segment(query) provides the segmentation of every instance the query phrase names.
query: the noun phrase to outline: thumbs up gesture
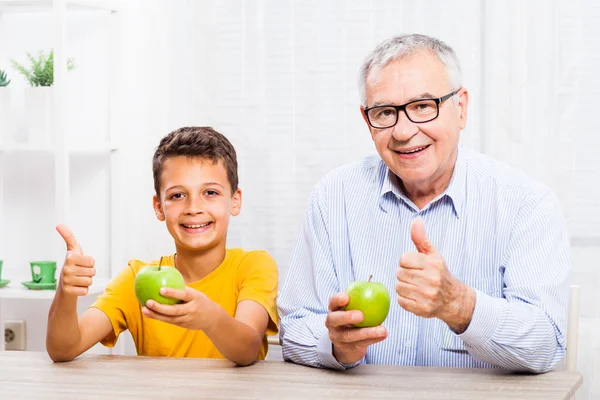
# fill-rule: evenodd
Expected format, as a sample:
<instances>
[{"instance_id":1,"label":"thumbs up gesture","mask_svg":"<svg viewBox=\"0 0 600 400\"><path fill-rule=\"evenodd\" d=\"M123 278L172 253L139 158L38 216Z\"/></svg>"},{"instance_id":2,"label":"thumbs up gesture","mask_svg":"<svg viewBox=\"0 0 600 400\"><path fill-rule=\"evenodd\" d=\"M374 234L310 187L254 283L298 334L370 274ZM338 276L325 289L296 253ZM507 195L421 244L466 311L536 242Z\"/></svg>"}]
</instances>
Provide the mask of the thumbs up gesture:
<instances>
[{"instance_id":1,"label":"thumbs up gesture","mask_svg":"<svg viewBox=\"0 0 600 400\"><path fill-rule=\"evenodd\" d=\"M95 275L94 260L91 256L85 256L80 246L71 230L66 225L59 225L55 228L64 240L67 248L67 255L61 272L58 290L70 296L83 296L87 294L88 288L92 283L92 277Z\"/></svg>"},{"instance_id":2,"label":"thumbs up gesture","mask_svg":"<svg viewBox=\"0 0 600 400\"><path fill-rule=\"evenodd\" d=\"M411 229L411 238L418 252L405 253L400 260L397 275L396 291L398 295L398 303L402 308L419 316L427 318L435 317L444 321L454 330L458 332L464 331L470 322L475 302L475 291L453 277L448 270L445 261L428 239L426 235L424 223L421 219L416 219L413 223Z\"/></svg>"}]
</instances>

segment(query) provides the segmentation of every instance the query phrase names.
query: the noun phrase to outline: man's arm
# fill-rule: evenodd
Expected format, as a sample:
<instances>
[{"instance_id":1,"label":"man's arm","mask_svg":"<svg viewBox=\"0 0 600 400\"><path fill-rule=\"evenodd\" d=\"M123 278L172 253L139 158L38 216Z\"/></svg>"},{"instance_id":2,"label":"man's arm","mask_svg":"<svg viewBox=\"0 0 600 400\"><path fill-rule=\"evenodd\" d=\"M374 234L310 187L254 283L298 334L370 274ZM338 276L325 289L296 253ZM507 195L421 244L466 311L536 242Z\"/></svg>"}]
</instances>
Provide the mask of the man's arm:
<instances>
[{"instance_id":1,"label":"man's arm","mask_svg":"<svg viewBox=\"0 0 600 400\"><path fill-rule=\"evenodd\" d=\"M527 202L517 217L503 263L504 273L504 298L493 298L476 290L476 302L471 321L466 331L459 336L464 342L469 353L480 360L509 369L536 372L546 372L564 357L568 294L568 280L571 267L569 243L562 214L556 197L550 192L541 197Z\"/></svg>"},{"instance_id":2,"label":"man's arm","mask_svg":"<svg viewBox=\"0 0 600 400\"><path fill-rule=\"evenodd\" d=\"M335 294L341 291L333 260L328 229L326 205L322 198L323 194L322 186L317 186L311 194L305 221L294 250L284 284L278 298L279 313L281 318L280 326L283 356L285 360L316 367L342 369L356 365L364 355L369 344L385 339L387 332L383 327L356 329L337 325L349 323L355 313L339 311L341 304ZM335 337L343 337L348 342L336 348L335 357L330 332L326 324L329 311L331 313L328 324ZM346 364L340 363L336 357L342 360L352 359L352 363ZM356 317L362 320L362 314Z\"/></svg>"}]
</instances>

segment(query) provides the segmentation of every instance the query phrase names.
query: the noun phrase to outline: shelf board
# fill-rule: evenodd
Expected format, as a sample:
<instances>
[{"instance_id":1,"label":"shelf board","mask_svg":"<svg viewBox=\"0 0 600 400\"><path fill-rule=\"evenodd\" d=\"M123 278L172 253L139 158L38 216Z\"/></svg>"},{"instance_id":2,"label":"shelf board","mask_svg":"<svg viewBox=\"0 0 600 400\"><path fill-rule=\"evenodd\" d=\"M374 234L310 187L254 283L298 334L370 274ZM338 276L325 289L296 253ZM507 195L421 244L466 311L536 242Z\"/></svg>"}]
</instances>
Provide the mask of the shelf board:
<instances>
[{"instance_id":1,"label":"shelf board","mask_svg":"<svg viewBox=\"0 0 600 400\"><path fill-rule=\"evenodd\" d=\"M23 143L10 143L4 144L0 143L0 153L23 152L36 152L51 153L54 151L54 147L49 145L38 145Z\"/></svg>"},{"instance_id":2,"label":"shelf board","mask_svg":"<svg viewBox=\"0 0 600 400\"><path fill-rule=\"evenodd\" d=\"M31 13L48 12L53 10L53 4L52 0L0 0L0 13ZM67 10L78 11L102 11L115 12L119 10L121 2L113 0L66 0Z\"/></svg>"},{"instance_id":3,"label":"shelf board","mask_svg":"<svg viewBox=\"0 0 600 400\"><path fill-rule=\"evenodd\" d=\"M111 142L105 143L91 144L78 144L68 145L67 148L69 154L99 154L117 151L120 147L115 143ZM0 143L0 153L13 153L17 152L26 153L54 153L56 150L55 146L51 145L38 145L23 143L10 143L4 144Z\"/></svg>"},{"instance_id":4,"label":"shelf board","mask_svg":"<svg viewBox=\"0 0 600 400\"><path fill-rule=\"evenodd\" d=\"M91 144L75 144L67 146L69 154L96 154L109 153L117 151L119 147L116 143L112 142L103 142L105 143Z\"/></svg>"},{"instance_id":5,"label":"shelf board","mask_svg":"<svg viewBox=\"0 0 600 400\"><path fill-rule=\"evenodd\" d=\"M67 0L67 4L69 8L83 9L87 10L104 11L108 11L115 12L119 11L121 5L121 1L109 0Z\"/></svg>"},{"instance_id":6,"label":"shelf board","mask_svg":"<svg viewBox=\"0 0 600 400\"><path fill-rule=\"evenodd\" d=\"M5 299L34 299L49 300L53 299L56 292L55 290L31 290L24 287L18 279L14 279L5 287L0 289L0 300ZM95 296L103 293L110 280L108 279L95 279L86 296Z\"/></svg>"}]
</instances>

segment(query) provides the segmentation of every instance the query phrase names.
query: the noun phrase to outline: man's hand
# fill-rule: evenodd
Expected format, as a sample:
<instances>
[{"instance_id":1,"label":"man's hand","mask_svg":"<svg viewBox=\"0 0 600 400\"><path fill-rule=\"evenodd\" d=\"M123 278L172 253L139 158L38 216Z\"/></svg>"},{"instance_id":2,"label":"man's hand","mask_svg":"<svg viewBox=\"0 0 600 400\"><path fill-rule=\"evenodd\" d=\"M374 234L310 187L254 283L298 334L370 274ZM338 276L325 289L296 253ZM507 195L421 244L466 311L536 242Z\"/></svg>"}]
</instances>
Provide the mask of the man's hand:
<instances>
[{"instance_id":1,"label":"man's hand","mask_svg":"<svg viewBox=\"0 0 600 400\"><path fill-rule=\"evenodd\" d=\"M92 278L95 274L95 262L92 256L85 256L80 246L71 230L66 225L58 225L56 229L65 241L67 249L67 255L61 273L58 287L58 291L71 296L85 296L88 292L88 288L92 283Z\"/></svg>"},{"instance_id":2,"label":"man's hand","mask_svg":"<svg viewBox=\"0 0 600 400\"><path fill-rule=\"evenodd\" d=\"M417 218L413 223L411 229L411 238L415 245L418 252L405 253L401 258L397 272L397 278L396 289L399 305L408 311L425 318L435 317L445 321L456 333L461 333L466 330L471 320L475 304L475 291L453 277L447 269L445 261L427 238L423 221Z\"/></svg>"},{"instance_id":3,"label":"man's hand","mask_svg":"<svg viewBox=\"0 0 600 400\"><path fill-rule=\"evenodd\" d=\"M343 293L337 293L330 300L328 313L325 324L329 331L329 336L333 346L333 355L340 363L349 364L359 361L365 356L368 346L381 341L387 337L387 330L383 326L359 328L354 327L352 324L361 322L364 317L361 311L344 311L344 307L348 304L349 298L347 294Z\"/></svg>"}]
</instances>

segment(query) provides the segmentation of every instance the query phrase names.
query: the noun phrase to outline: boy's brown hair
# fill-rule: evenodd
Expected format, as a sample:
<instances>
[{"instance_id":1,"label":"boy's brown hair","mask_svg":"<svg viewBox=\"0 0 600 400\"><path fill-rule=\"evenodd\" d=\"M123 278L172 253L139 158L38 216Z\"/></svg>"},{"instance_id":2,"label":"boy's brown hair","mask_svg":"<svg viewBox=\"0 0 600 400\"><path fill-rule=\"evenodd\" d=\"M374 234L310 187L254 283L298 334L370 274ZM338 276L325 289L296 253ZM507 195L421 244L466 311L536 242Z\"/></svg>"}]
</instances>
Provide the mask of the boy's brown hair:
<instances>
[{"instance_id":1,"label":"boy's brown hair","mask_svg":"<svg viewBox=\"0 0 600 400\"><path fill-rule=\"evenodd\" d=\"M222 161L226 169L228 178L232 191L232 195L237 191L238 187L237 156L233 146L226 137L210 127L182 127L170 133L161 140L154 154L152 163L153 169L154 187L158 198L160 199L160 181L163 169L164 162L169 158L179 156L183 156L193 158L201 158L209 160L215 164Z\"/></svg>"}]
</instances>

